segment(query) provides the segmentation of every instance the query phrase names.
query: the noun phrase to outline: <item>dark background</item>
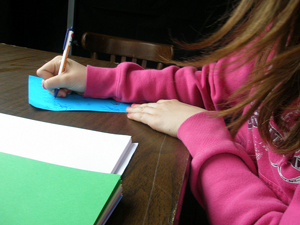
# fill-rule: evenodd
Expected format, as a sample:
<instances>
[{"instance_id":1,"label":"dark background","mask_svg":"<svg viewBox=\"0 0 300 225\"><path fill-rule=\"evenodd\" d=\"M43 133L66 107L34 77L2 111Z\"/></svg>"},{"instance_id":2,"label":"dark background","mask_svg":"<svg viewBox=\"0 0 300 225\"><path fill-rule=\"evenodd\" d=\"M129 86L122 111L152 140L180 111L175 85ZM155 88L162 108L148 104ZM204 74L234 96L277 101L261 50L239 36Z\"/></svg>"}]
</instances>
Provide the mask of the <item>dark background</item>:
<instances>
[{"instance_id":1,"label":"dark background","mask_svg":"<svg viewBox=\"0 0 300 225\"><path fill-rule=\"evenodd\" d=\"M73 50L71 54L76 55L89 57L89 54L81 48L81 37L84 32L89 31L111 35L161 43L172 43L172 39L178 39L191 42L196 40L211 33L219 27L223 22L217 19L226 12L230 11L232 7L231 0L187 0L183 1L165 0L76 0L75 8ZM62 47L67 26L68 0L53 0L49 1L31 0L20 1L6 0L1 0L0 7L0 43L4 43L60 53L62 53Z\"/></svg>"}]
</instances>

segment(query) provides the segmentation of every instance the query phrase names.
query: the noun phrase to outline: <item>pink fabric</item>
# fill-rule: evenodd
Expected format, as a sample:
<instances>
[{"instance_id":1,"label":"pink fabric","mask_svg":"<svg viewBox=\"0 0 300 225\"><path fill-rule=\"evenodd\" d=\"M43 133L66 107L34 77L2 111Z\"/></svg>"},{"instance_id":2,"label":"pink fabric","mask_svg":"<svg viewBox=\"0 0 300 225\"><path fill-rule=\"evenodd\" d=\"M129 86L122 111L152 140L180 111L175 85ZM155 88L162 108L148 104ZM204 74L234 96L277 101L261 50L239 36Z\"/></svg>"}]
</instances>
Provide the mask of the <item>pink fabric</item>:
<instances>
[{"instance_id":1,"label":"pink fabric","mask_svg":"<svg viewBox=\"0 0 300 225\"><path fill-rule=\"evenodd\" d=\"M208 113L202 112L191 117L182 124L178 132L178 136L187 147L192 157L190 182L193 193L198 201L206 210L212 224L298 224L300 220L299 206L300 202L300 190L298 186L300 179L300 159L299 152L292 155L276 155L269 146L263 142L258 132L256 119L259 112L255 113L248 122L239 131L236 139L232 140L223 119L211 117ZM203 67L201 71L191 67L179 68L175 66L171 66L162 70L146 70L133 63L122 63L113 69L87 66L87 84L84 96L98 98L112 98L124 102L155 102L161 99L174 99L210 110L218 110L231 106L226 103L228 96L248 80L249 75L253 68L253 63L251 62L241 67L235 61L237 57L228 57ZM272 121L270 125L270 131L275 143L285 136ZM285 119L290 121L299 116L294 112L289 112Z\"/></svg>"}]
</instances>

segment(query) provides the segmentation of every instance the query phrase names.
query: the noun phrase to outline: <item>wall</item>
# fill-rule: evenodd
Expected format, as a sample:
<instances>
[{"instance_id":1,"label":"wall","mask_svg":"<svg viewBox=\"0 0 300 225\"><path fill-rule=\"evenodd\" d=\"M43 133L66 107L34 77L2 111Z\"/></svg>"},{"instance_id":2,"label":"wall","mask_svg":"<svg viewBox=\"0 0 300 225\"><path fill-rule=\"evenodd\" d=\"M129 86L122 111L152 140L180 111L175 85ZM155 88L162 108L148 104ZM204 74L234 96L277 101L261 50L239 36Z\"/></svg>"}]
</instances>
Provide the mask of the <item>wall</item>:
<instances>
[{"instance_id":1,"label":"wall","mask_svg":"<svg viewBox=\"0 0 300 225\"><path fill-rule=\"evenodd\" d=\"M130 0L126 1L122 0L91 0L87 1L83 0L76 0L75 21L75 45L72 52L75 54L89 56L80 46L81 38L82 34L87 31L148 41L163 43L172 43L172 39L175 38L186 41L194 41L200 37L214 31L221 23L216 21L224 12L229 10L229 0L213 0L209 1L203 0L187 0L183 1L163 0Z\"/></svg>"},{"instance_id":2,"label":"wall","mask_svg":"<svg viewBox=\"0 0 300 225\"><path fill-rule=\"evenodd\" d=\"M64 37L66 31L67 11L68 2L66 0L62 1L58 0L45 1L31 0L23 1L1 0L0 3L0 42L10 44L32 48L57 52L62 52Z\"/></svg>"},{"instance_id":3,"label":"wall","mask_svg":"<svg viewBox=\"0 0 300 225\"><path fill-rule=\"evenodd\" d=\"M231 0L210 0L209 3L205 0L187 0L183 1L163 0L87 0L76 0L75 10L73 54L81 56L89 56L88 53L81 48L81 37L84 32L89 31L148 41L167 43L172 43L172 39L175 38L186 41L193 41L202 36L212 32L220 25L220 22L215 22L220 15L229 10ZM57 0L45 1L31 0L23 1L1 0L0 7L0 42L61 53L67 22L67 14L68 0Z\"/></svg>"}]
</instances>

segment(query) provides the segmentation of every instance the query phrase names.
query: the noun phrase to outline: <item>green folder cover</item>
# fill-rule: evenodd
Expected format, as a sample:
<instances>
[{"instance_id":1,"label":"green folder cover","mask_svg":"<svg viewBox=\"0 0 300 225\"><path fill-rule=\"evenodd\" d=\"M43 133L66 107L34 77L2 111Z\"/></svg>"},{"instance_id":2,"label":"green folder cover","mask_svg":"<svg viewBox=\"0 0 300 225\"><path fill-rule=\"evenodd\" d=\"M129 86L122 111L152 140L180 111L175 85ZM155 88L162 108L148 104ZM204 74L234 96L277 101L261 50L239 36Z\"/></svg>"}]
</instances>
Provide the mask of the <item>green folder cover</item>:
<instances>
[{"instance_id":1,"label":"green folder cover","mask_svg":"<svg viewBox=\"0 0 300 225\"><path fill-rule=\"evenodd\" d=\"M0 153L0 177L1 181L0 188L0 224L15 225L13 224L33 225L37 224L50 225L68 224L77 225L89 225L94 224L99 216L105 209L106 204L120 187L121 183L121 175L94 172L66 167L38 161L4 153Z\"/></svg>"}]
</instances>

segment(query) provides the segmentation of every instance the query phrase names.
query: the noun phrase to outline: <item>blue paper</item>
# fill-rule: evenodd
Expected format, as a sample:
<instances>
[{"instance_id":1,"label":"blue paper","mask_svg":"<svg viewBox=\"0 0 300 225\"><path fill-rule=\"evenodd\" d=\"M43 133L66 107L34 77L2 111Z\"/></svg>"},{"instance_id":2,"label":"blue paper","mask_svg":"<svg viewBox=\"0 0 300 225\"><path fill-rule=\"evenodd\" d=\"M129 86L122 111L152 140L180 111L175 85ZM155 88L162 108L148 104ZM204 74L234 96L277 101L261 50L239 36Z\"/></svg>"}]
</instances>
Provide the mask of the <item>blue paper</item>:
<instances>
[{"instance_id":1,"label":"blue paper","mask_svg":"<svg viewBox=\"0 0 300 225\"><path fill-rule=\"evenodd\" d=\"M53 111L89 111L112 112L126 112L126 108L130 105L129 104L121 103L116 101L112 99L102 99L86 98L81 96L77 94L71 94L64 98L59 97L55 98L47 90L43 89L42 84L42 78L34 76L29 75L28 84L28 96L29 104L37 108Z\"/></svg>"}]
</instances>

